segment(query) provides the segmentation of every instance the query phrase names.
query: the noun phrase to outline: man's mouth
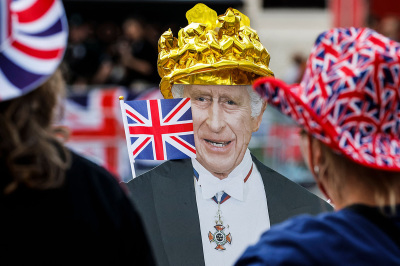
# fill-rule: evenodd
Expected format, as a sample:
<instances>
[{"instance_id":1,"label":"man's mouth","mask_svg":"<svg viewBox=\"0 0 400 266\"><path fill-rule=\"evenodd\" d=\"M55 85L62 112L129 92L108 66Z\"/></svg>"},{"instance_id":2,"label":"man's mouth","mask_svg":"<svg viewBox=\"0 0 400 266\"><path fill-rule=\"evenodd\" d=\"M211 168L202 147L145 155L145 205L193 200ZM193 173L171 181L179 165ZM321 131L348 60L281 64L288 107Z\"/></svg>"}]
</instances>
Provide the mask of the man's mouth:
<instances>
[{"instance_id":1,"label":"man's mouth","mask_svg":"<svg viewBox=\"0 0 400 266\"><path fill-rule=\"evenodd\" d=\"M206 141L212 145L216 147L223 147L229 144L230 142L231 144L231 141L223 142L217 142L206 139L204 140Z\"/></svg>"}]
</instances>

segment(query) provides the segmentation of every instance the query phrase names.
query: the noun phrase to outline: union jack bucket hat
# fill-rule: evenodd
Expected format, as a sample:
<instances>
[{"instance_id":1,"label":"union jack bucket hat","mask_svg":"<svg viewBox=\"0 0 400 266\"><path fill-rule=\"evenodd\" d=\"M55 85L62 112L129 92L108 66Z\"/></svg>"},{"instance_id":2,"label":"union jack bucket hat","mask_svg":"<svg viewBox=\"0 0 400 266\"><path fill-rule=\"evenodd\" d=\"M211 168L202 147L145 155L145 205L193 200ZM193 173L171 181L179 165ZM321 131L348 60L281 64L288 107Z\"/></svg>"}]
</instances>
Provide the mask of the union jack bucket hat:
<instances>
[{"instance_id":1,"label":"union jack bucket hat","mask_svg":"<svg viewBox=\"0 0 400 266\"><path fill-rule=\"evenodd\" d=\"M271 77L261 78L255 81L253 87L268 103L274 106L284 114L290 117L308 132L333 149L359 164L376 169L395 171L400 171L400 44L368 28L334 28L319 35L312 49L303 78L300 84L289 85L280 80Z\"/></svg>"},{"instance_id":2,"label":"union jack bucket hat","mask_svg":"<svg viewBox=\"0 0 400 266\"><path fill-rule=\"evenodd\" d=\"M53 74L63 58L67 42L68 32L68 26L64 8L61 0L0 0L0 102L22 96L41 85Z\"/></svg>"}]
</instances>

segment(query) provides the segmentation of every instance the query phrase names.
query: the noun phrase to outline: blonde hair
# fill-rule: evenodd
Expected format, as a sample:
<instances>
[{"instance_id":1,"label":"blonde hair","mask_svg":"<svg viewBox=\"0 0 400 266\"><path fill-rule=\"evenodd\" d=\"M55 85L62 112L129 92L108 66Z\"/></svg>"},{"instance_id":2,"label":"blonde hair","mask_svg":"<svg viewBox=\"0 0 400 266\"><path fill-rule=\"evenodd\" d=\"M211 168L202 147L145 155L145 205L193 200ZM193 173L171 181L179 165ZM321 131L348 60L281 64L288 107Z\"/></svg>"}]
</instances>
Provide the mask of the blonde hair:
<instances>
[{"instance_id":1,"label":"blonde hair","mask_svg":"<svg viewBox=\"0 0 400 266\"><path fill-rule=\"evenodd\" d=\"M18 186L22 184L30 188L39 189L44 189L57 187L61 185L64 179L65 171L68 167L70 155L68 151L58 139L54 133L53 124L59 102L59 98L63 95L64 89L64 82L61 71L57 70L46 82L31 92L18 98L8 101L0 102L0 140L0 161L1 169L4 169L2 176L10 177L10 180L2 180L0 189L2 189L4 194L8 194L14 191Z\"/></svg>"},{"instance_id":2,"label":"blonde hair","mask_svg":"<svg viewBox=\"0 0 400 266\"><path fill-rule=\"evenodd\" d=\"M387 171L366 167L355 162L342 155L336 153L330 148L323 143L319 141L321 146L322 152L325 156L325 160L321 162L319 175L326 178L327 176L331 187L337 191L339 198L343 199L346 196L342 194L342 190L346 182L353 181L357 183L361 187L367 188L373 192L373 198L377 206L382 208L388 204L394 212L396 203L399 201L400 194L400 172L395 172Z\"/></svg>"}]
</instances>

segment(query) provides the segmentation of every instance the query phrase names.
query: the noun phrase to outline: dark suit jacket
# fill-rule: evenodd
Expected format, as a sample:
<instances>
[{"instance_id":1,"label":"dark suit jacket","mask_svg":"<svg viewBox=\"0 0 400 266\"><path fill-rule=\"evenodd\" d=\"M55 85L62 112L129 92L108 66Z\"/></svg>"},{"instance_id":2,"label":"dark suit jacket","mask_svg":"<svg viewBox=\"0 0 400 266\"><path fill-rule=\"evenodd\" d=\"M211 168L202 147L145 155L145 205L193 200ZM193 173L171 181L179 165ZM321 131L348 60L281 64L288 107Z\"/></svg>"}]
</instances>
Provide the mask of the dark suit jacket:
<instances>
[{"instance_id":1,"label":"dark suit jacket","mask_svg":"<svg viewBox=\"0 0 400 266\"><path fill-rule=\"evenodd\" d=\"M200 230L193 175L193 167L190 159L185 159L166 162L132 180L127 184L133 200L141 216L159 265L184 266L191 266L204 265L203 249ZM271 226L293 216L304 213L315 214L325 211L331 211L332 207L323 200L299 185L267 167L252 155L254 162L261 174L265 189Z\"/></svg>"}]
</instances>

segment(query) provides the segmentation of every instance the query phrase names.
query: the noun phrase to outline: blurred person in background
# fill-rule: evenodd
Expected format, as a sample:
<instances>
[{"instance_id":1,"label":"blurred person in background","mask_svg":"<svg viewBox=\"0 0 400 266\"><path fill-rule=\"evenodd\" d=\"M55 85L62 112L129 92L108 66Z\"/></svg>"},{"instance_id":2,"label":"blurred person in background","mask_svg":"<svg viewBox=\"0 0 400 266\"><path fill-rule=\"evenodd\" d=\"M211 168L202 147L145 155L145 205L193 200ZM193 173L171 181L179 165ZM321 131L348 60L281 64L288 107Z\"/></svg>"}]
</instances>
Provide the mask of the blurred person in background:
<instances>
[{"instance_id":1,"label":"blurred person in background","mask_svg":"<svg viewBox=\"0 0 400 266\"><path fill-rule=\"evenodd\" d=\"M116 47L119 58L119 62L125 69L124 76L120 84L129 88L135 89L135 83L142 83L152 85L157 84L159 80L157 72L157 48L154 44L150 42L150 36L146 37L147 34L152 34L152 32L147 33L146 30L145 23L141 18L131 16L125 19L122 25L122 36L117 42Z\"/></svg>"},{"instance_id":2,"label":"blurred person in background","mask_svg":"<svg viewBox=\"0 0 400 266\"><path fill-rule=\"evenodd\" d=\"M37 1L0 1L0 8L0 41L0 214L1 241L0 260L4 265L145 265L154 265L151 251L140 218L128 197L127 192L109 172L66 148L61 140L65 132L53 126L62 113L61 103L65 94L63 77L58 67L64 53L67 39L67 24L61 1L35 0Z\"/></svg>"},{"instance_id":3,"label":"blurred person in background","mask_svg":"<svg viewBox=\"0 0 400 266\"><path fill-rule=\"evenodd\" d=\"M116 64L117 54L114 47L117 40L121 33L120 25L115 22L110 20L107 20L100 23L95 29L97 41L101 44L102 48L102 52L100 56L100 59L97 71L91 78L92 84L97 85L107 84L112 85L118 84L121 78L120 70L119 72L117 67L115 70Z\"/></svg>"},{"instance_id":4,"label":"blurred person in background","mask_svg":"<svg viewBox=\"0 0 400 266\"><path fill-rule=\"evenodd\" d=\"M308 60L306 71L300 84L288 85L282 81L272 78L263 78L256 81L254 85L255 90L273 106L283 113L295 120L302 130L301 137L301 145L305 161L324 195L333 203L335 211L314 217L302 215L275 226L263 234L257 244L248 248L235 265L400 265L400 98L399 94L400 84L398 73L400 66L400 44L368 28L336 28L321 34L317 39Z\"/></svg>"},{"instance_id":5,"label":"blurred person in background","mask_svg":"<svg viewBox=\"0 0 400 266\"><path fill-rule=\"evenodd\" d=\"M285 74L284 75L283 79L286 83L290 84L294 83L298 83L300 82L305 70L306 62L306 58L299 52L295 52L297 53L293 53L291 57L291 61L290 65L287 69Z\"/></svg>"},{"instance_id":6,"label":"blurred person in background","mask_svg":"<svg viewBox=\"0 0 400 266\"><path fill-rule=\"evenodd\" d=\"M385 16L379 21L378 28L378 32L391 39L395 41L400 41L400 21L398 17L396 16Z\"/></svg>"},{"instance_id":7,"label":"blurred person in background","mask_svg":"<svg viewBox=\"0 0 400 266\"><path fill-rule=\"evenodd\" d=\"M301 213L315 214L332 209L330 205L307 190L264 165L253 156L248 148L252 133L258 130L266 104L257 94L252 91L251 85L256 77L272 76L273 72L269 68L269 54L260 42L257 34L250 26L250 19L235 9L229 8L224 15L218 16L216 12L203 4L197 4L186 13L189 25L179 31L178 38L174 38L171 30L164 32L159 39L158 71L161 77L160 89L165 99L186 97L191 98L194 138L196 149L196 158L175 160L170 160L130 181L127 185L130 191L134 202L143 218L157 260L160 265L232 265L249 244L256 242L262 233L274 224Z\"/></svg>"},{"instance_id":8,"label":"blurred person in background","mask_svg":"<svg viewBox=\"0 0 400 266\"><path fill-rule=\"evenodd\" d=\"M99 68L102 64L102 59L103 49L95 35L94 24L85 20L80 14L72 14L69 20L69 36L67 48L63 59L65 64L66 74L66 81L68 85L73 85L75 89L82 93L86 92L88 85L93 84L93 78L99 70Z\"/></svg>"}]
</instances>

